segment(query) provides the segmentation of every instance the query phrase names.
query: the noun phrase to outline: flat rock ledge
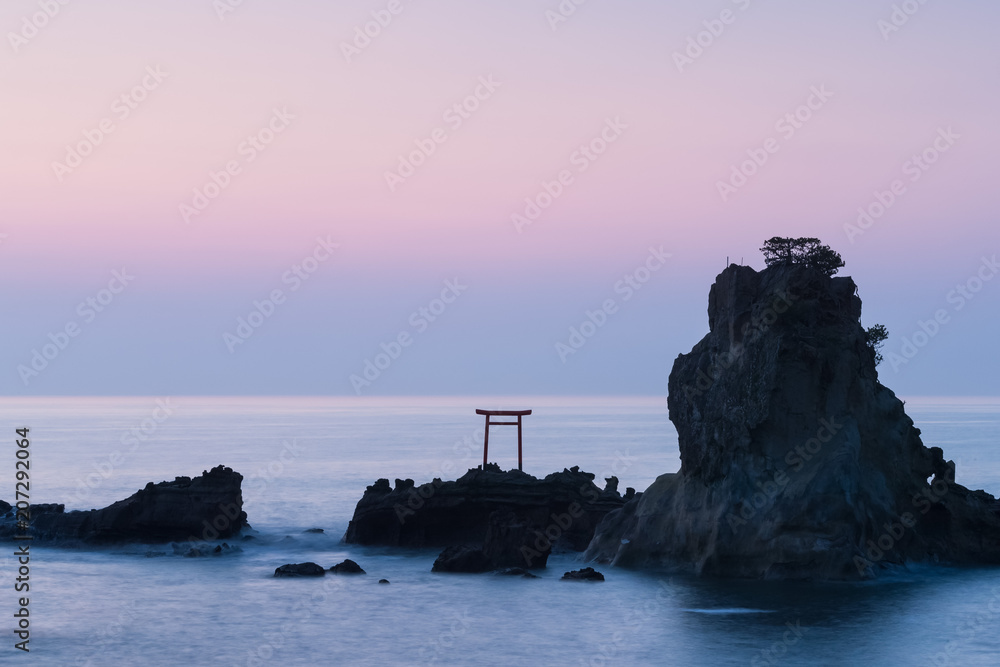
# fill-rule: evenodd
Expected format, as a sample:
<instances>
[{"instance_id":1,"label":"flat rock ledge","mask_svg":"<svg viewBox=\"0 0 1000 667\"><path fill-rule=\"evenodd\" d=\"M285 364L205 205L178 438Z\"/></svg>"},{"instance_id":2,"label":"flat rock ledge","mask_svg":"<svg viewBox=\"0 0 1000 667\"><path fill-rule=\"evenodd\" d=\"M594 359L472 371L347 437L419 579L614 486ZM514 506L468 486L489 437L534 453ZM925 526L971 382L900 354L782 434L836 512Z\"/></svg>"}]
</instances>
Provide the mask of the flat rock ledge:
<instances>
[{"instance_id":1,"label":"flat rock ledge","mask_svg":"<svg viewBox=\"0 0 1000 667\"><path fill-rule=\"evenodd\" d=\"M243 505L241 486L244 477L230 468L220 465L195 477L180 477L155 484L151 482L131 496L102 509L66 512L63 504L32 505L27 509L30 516L30 534L35 541L97 544L199 542L230 539L249 527ZM19 512L0 500L0 540L9 540L22 532L17 523Z\"/></svg>"},{"instance_id":2,"label":"flat rock ledge","mask_svg":"<svg viewBox=\"0 0 1000 667\"><path fill-rule=\"evenodd\" d=\"M456 547L468 545L484 545L492 524L494 533L488 557L505 566L532 566L508 555L511 550L519 555L521 546L527 546L542 554L555 547L581 552L589 544L598 524L609 512L621 508L637 494L629 488L624 497L617 491L618 479L609 477L604 490L594 484L594 475L573 467L540 479L517 470L504 471L494 464L487 464L486 469L473 468L457 480L444 482L439 479L418 486L411 480L396 480L394 488L385 478L368 487L357 505L343 540L351 544L399 547ZM498 524L495 512L507 517Z\"/></svg>"}]
</instances>

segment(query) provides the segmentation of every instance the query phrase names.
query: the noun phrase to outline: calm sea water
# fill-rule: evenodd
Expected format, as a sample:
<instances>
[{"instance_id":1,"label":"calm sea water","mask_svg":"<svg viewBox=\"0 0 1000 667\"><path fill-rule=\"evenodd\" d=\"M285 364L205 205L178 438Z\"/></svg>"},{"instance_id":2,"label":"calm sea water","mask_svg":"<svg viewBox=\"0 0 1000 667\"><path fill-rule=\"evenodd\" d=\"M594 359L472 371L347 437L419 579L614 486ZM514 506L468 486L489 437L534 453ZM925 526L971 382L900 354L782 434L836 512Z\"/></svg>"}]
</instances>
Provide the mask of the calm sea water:
<instances>
[{"instance_id":1,"label":"calm sea water","mask_svg":"<svg viewBox=\"0 0 1000 667\"><path fill-rule=\"evenodd\" d=\"M662 398L436 398L432 399L210 398L142 398L5 399L0 409L2 428L31 427L33 502L64 502L69 510L102 507L154 481L196 474L222 462L245 474L245 510L266 544L244 544L242 553L216 558L183 558L168 548L103 550L32 548L30 656L13 649L15 563L9 549L0 559L0 660L35 665L763 665L1000 665L1000 569L914 568L863 585L712 581L604 568L605 584L559 582L562 572L582 566L572 555L554 555L540 580L430 573L436 551L394 551L341 545L339 540L365 487L377 478L454 479L481 461L482 423L473 408L534 408L525 421L525 471L541 476L574 465L642 491L657 475L678 469L677 440ZM1000 399L913 399L906 406L928 446L938 445L957 463L958 482L1000 495ZM311 560L328 567L349 556L370 572L367 577L288 580L271 577L278 564ZM516 429L491 428L491 458L507 468L516 465ZM0 479L0 498L12 500L14 459L11 448ZM308 528L324 528L322 535L302 533Z\"/></svg>"}]
</instances>

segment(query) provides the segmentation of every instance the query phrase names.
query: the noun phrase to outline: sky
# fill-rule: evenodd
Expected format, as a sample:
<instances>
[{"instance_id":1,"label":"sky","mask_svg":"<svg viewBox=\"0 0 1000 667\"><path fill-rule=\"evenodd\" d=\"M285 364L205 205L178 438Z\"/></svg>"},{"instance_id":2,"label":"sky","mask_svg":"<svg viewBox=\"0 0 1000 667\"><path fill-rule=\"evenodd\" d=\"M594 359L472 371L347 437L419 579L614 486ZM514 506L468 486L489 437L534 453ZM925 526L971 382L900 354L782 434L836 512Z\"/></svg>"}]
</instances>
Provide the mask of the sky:
<instances>
[{"instance_id":1,"label":"sky","mask_svg":"<svg viewBox=\"0 0 1000 667\"><path fill-rule=\"evenodd\" d=\"M728 261L763 267L759 245L772 236L817 236L842 254L864 300L863 323L889 327L881 381L902 395L998 395L1000 296L996 191L1000 53L995 37L1000 5L985 0L945 2L738 0L655 2L651 0L357 1L177 0L155 6L115 0L7 0L0 9L0 395L665 395L671 363L707 333L707 290Z\"/></svg>"}]
</instances>

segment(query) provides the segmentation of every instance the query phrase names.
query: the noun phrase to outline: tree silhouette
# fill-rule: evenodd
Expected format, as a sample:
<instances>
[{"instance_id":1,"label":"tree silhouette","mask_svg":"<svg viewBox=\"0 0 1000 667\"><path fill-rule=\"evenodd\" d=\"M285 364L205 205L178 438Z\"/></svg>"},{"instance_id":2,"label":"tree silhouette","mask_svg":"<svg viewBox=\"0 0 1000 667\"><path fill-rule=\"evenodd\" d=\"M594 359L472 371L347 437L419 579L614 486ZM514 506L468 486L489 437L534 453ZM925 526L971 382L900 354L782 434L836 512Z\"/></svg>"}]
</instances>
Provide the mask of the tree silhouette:
<instances>
[{"instance_id":1,"label":"tree silhouette","mask_svg":"<svg viewBox=\"0 0 1000 667\"><path fill-rule=\"evenodd\" d=\"M883 356L881 350L889 335L886 327L881 324L876 324L866 330L866 342L869 348L872 352L874 356L876 366L880 364L883 360Z\"/></svg>"},{"instance_id":2,"label":"tree silhouette","mask_svg":"<svg viewBox=\"0 0 1000 667\"><path fill-rule=\"evenodd\" d=\"M806 237L795 238L787 237L773 237L765 242L761 249L767 266L798 264L803 264L819 270L828 276L833 276L845 263L840 254L823 244L818 238Z\"/></svg>"}]
</instances>

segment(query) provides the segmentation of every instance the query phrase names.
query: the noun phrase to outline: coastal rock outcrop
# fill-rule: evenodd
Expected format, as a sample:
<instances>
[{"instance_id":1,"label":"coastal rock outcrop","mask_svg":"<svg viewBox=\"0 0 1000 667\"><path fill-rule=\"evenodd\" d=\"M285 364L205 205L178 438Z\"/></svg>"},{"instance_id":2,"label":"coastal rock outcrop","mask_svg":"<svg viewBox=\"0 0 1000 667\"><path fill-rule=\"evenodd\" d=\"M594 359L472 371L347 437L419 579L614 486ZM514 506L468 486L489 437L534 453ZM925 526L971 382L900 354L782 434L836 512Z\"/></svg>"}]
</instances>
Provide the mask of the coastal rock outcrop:
<instances>
[{"instance_id":1,"label":"coastal rock outcrop","mask_svg":"<svg viewBox=\"0 0 1000 667\"><path fill-rule=\"evenodd\" d=\"M561 579L563 580L586 581L598 581L602 582L606 580L603 574L595 570L591 566L580 570L577 570L564 573Z\"/></svg>"},{"instance_id":2,"label":"coastal rock outcrop","mask_svg":"<svg viewBox=\"0 0 1000 667\"><path fill-rule=\"evenodd\" d=\"M336 574L356 575L357 574L366 574L366 571L356 562L350 559L345 559L344 561L330 568L330 572Z\"/></svg>"},{"instance_id":3,"label":"coastal rock outcrop","mask_svg":"<svg viewBox=\"0 0 1000 667\"><path fill-rule=\"evenodd\" d=\"M323 567L313 562L307 562L296 564L286 564L276 568L273 576L290 578L295 577L320 577L325 575L326 571Z\"/></svg>"},{"instance_id":4,"label":"coastal rock outcrop","mask_svg":"<svg viewBox=\"0 0 1000 667\"><path fill-rule=\"evenodd\" d=\"M472 469L456 481L443 482L439 479L417 487L412 480L397 480L394 489L387 479L381 479L367 488L357 506L344 538L345 542L353 544L410 547L438 547L482 545L490 563L499 563L494 567L525 566L525 561L513 557L526 542L542 554L553 545L578 551L586 549L598 524L607 513L624 505L626 500L615 490L603 490L593 483L594 476L575 467L540 479L517 470L503 471L493 463L484 469ZM505 518L501 521L490 517L499 510ZM492 524L494 534L487 543Z\"/></svg>"},{"instance_id":5,"label":"coastal rock outcrop","mask_svg":"<svg viewBox=\"0 0 1000 667\"><path fill-rule=\"evenodd\" d=\"M63 505L30 505L30 533L36 541L75 541L98 544L139 542L144 543L193 542L232 538L249 525L243 507L241 486L243 478L239 473L220 465L195 478L179 477L170 482L150 483L130 497L98 510L66 512ZM0 523L0 539L8 539L21 532L16 523L16 513L12 512Z\"/></svg>"},{"instance_id":6,"label":"coastal rock outcrop","mask_svg":"<svg viewBox=\"0 0 1000 667\"><path fill-rule=\"evenodd\" d=\"M676 568L705 574L758 578L856 579L870 577L884 565L911 562L1000 563L1000 506L991 495L955 484L955 469L938 448L926 448L897 396L879 382L874 355L860 322L861 302L852 278L828 276L804 265L776 265L761 271L733 264L718 276L709 294L709 333L687 354L678 356L669 378L669 416L678 431L681 471L660 476L645 493L605 517L586 553L588 558L623 566Z\"/></svg>"}]
</instances>

